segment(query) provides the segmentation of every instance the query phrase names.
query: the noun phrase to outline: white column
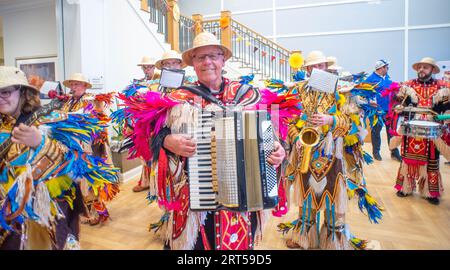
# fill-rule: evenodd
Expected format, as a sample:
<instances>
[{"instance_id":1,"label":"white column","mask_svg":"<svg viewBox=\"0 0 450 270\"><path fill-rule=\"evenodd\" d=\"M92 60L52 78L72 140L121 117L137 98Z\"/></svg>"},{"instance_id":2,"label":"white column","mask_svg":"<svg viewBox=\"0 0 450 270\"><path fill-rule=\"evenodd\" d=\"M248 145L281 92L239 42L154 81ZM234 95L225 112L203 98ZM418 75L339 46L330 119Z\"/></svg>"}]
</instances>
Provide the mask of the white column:
<instances>
[{"instance_id":1,"label":"white column","mask_svg":"<svg viewBox=\"0 0 450 270\"><path fill-rule=\"evenodd\" d=\"M406 81L408 80L409 62L409 0L405 0L405 20L404 25L405 29L404 32L404 36L405 42L404 40L405 45L404 52L404 81Z\"/></svg>"},{"instance_id":2,"label":"white column","mask_svg":"<svg viewBox=\"0 0 450 270\"><path fill-rule=\"evenodd\" d=\"M76 2L65 0L61 0L62 9L60 12L62 22L61 29L61 37L63 40L59 42L59 46L63 46L64 70L65 74L61 76L61 80L69 77L73 73L82 71L81 64L81 44L80 21L80 5Z\"/></svg>"},{"instance_id":3,"label":"white column","mask_svg":"<svg viewBox=\"0 0 450 270\"><path fill-rule=\"evenodd\" d=\"M81 57L81 72L89 78L95 90L102 91L103 87L105 70L105 36L104 13L104 0L79 0L80 10Z\"/></svg>"}]
</instances>

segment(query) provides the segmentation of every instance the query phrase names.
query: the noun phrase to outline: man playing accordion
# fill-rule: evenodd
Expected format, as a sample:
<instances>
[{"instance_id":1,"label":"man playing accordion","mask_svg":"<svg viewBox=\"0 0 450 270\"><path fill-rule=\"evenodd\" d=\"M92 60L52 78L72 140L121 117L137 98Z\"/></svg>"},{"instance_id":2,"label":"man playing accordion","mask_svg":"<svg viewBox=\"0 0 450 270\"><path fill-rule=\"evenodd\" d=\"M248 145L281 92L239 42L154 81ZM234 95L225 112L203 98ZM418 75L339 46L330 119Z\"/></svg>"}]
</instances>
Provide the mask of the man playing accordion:
<instances>
[{"instance_id":1,"label":"man playing accordion","mask_svg":"<svg viewBox=\"0 0 450 270\"><path fill-rule=\"evenodd\" d=\"M134 145L130 152L147 160L156 162L155 174L158 182L158 203L169 213L165 222L168 222L166 237L166 241L172 249L252 249L255 237L262 231L261 227L264 223L263 211L256 211L200 210L193 211L190 185L193 185L186 164L191 164L192 157L200 150L200 144L186 135L186 126L190 126L195 122L194 117L197 109L213 110L237 105L241 106L252 105L258 102L261 95L259 90L222 77L222 70L225 64L232 54L229 49L221 45L214 35L205 32L198 35L194 40L193 48L183 52L182 57L185 63L193 67L198 77L198 81L194 87L181 87L164 97L157 93L150 92L146 95L125 99L128 112L135 121L134 134L132 138ZM276 141L273 144L273 152L267 159L268 163L276 167L280 165L285 156L285 152L280 143Z\"/></svg>"}]
</instances>

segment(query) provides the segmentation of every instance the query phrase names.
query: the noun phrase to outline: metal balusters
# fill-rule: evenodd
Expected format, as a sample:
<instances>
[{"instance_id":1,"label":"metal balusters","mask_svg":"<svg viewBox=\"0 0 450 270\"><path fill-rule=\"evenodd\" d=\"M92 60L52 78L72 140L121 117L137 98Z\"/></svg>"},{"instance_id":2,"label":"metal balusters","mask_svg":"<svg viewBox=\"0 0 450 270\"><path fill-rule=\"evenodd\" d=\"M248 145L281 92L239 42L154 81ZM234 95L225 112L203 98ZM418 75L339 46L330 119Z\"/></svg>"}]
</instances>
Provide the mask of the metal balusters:
<instances>
[{"instance_id":1,"label":"metal balusters","mask_svg":"<svg viewBox=\"0 0 450 270\"><path fill-rule=\"evenodd\" d=\"M207 32L213 33L217 38L219 40L221 40L221 34L220 21L218 20L205 20L207 21L203 21L203 30Z\"/></svg>"},{"instance_id":2,"label":"metal balusters","mask_svg":"<svg viewBox=\"0 0 450 270\"><path fill-rule=\"evenodd\" d=\"M171 35L170 39L170 43L177 39L174 46L182 52L192 47L194 38L197 32L204 31L212 33L226 46L230 46L233 53L232 62L238 63L241 68L249 68L251 73L258 74L262 79L273 78L280 79L286 81L290 80L291 69L289 65L289 61L290 51L280 46L273 41L257 33L251 29L232 19L229 11L225 11L221 12L221 19L207 20L203 21L203 17L197 14L191 19L185 16L180 16L179 23L175 23L175 27L178 27L178 33L175 38ZM147 5L143 4L144 10L148 10L150 17L149 22L157 24L157 32L165 35L166 41L169 42L169 36L172 31L168 31L168 21L171 10L166 0L146 0ZM221 20L226 18L230 20L230 24L222 27L232 27L221 29ZM199 22L201 26L196 25Z\"/></svg>"},{"instance_id":3,"label":"metal balusters","mask_svg":"<svg viewBox=\"0 0 450 270\"><path fill-rule=\"evenodd\" d=\"M167 14L169 9L168 6L167 2L164 0L147 0L148 6L149 18L149 22L157 25L157 32L165 35L165 41L168 42L168 33L167 29L168 25L168 20L167 22L168 17Z\"/></svg>"},{"instance_id":4,"label":"metal balusters","mask_svg":"<svg viewBox=\"0 0 450 270\"><path fill-rule=\"evenodd\" d=\"M278 45L274 42L257 33L236 21L232 20L231 25L234 35L232 44L234 56L232 60L240 62L242 68L250 68L252 72L261 74L263 78L274 78L281 79L286 81L289 80L290 72L289 61L290 51Z\"/></svg>"},{"instance_id":5,"label":"metal balusters","mask_svg":"<svg viewBox=\"0 0 450 270\"><path fill-rule=\"evenodd\" d=\"M156 4L156 0L148 0L149 15L149 21L152 23L157 24L157 13Z\"/></svg>"},{"instance_id":6,"label":"metal balusters","mask_svg":"<svg viewBox=\"0 0 450 270\"><path fill-rule=\"evenodd\" d=\"M180 16L179 33L180 51L184 51L192 47L193 45L193 40L195 35L193 27L194 27L195 23L193 20L184 16Z\"/></svg>"}]
</instances>

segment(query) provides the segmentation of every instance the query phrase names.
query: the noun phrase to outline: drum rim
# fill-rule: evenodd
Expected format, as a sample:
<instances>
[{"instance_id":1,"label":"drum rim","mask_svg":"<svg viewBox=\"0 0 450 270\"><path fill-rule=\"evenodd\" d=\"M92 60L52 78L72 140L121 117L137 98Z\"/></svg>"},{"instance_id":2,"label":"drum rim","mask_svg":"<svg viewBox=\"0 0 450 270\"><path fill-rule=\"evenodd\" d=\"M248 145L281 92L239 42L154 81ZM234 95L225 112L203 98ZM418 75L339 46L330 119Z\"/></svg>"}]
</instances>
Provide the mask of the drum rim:
<instances>
[{"instance_id":1,"label":"drum rim","mask_svg":"<svg viewBox=\"0 0 450 270\"><path fill-rule=\"evenodd\" d=\"M434 127L438 127L442 125L441 124L436 122L423 120L409 120L411 121L407 121L406 124L422 126ZM430 125L419 125L421 124L425 124L425 123Z\"/></svg>"}]
</instances>

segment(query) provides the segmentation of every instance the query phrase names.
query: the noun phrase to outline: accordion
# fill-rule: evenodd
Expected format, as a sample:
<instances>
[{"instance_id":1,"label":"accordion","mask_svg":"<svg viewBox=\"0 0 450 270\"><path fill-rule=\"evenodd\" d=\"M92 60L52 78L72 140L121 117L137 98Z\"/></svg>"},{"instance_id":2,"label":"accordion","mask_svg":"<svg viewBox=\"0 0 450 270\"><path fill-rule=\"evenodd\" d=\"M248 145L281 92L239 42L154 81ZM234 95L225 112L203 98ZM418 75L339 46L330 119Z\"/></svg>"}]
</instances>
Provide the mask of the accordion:
<instances>
[{"instance_id":1,"label":"accordion","mask_svg":"<svg viewBox=\"0 0 450 270\"><path fill-rule=\"evenodd\" d=\"M195 122L190 133L194 138L197 144L196 154L187 160L187 172L189 177L190 203L191 210L203 211L224 209L234 211L256 211L275 207L278 201L277 173L275 168L266 161L274 149L274 135L270 115L265 111L248 111L236 110L223 112L219 111L207 111L203 110L195 114Z\"/></svg>"}]
</instances>

